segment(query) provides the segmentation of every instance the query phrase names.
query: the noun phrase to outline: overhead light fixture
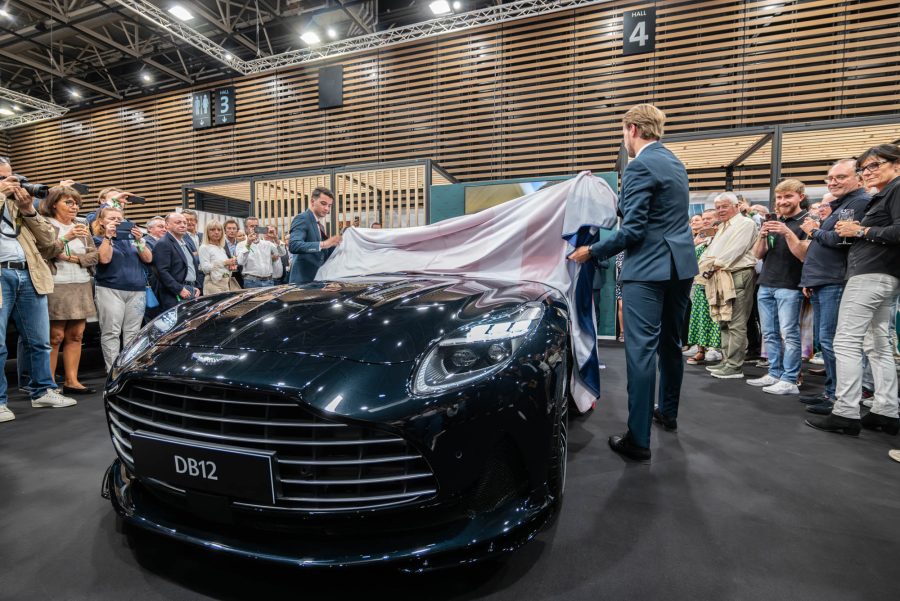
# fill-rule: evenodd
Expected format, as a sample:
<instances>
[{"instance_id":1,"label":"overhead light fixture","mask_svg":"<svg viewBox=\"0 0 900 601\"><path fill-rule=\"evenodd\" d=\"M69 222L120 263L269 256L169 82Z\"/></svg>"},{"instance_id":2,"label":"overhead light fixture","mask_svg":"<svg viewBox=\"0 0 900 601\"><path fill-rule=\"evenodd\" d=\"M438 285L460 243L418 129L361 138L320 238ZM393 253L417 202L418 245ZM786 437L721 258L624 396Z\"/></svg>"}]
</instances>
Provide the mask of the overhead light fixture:
<instances>
[{"instance_id":1,"label":"overhead light fixture","mask_svg":"<svg viewBox=\"0 0 900 601\"><path fill-rule=\"evenodd\" d=\"M462 8L462 4L459 0L455 0L452 5L454 10L459 10Z\"/></svg>"},{"instance_id":2,"label":"overhead light fixture","mask_svg":"<svg viewBox=\"0 0 900 601\"><path fill-rule=\"evenodd\" d=\"M321 40L317 34L313 31L307 31L300 36L303 41L309 45L314 45L319 44Z\"/></svg>"},{"instance_id":3,"label":"overhead light fixture","mask_svg":"<svg viewBox=\"0 0 900 601\"><path fill-rule=\"evenodd\" d=\"M443 15L447 14L451 12L451 8L447 0L435 0L428 5L434 15Z\"/></svg>"},{"instance_id":4,"label":"overhead light fixture","mask_svg":"<svg viewBox=\"0 0 900 601\"><path fill-rule=\"evenodd\" d=\"M75 98L80 98L81 96L81 94L76 90L72 89L71 91L70 89L70 95Z\"/></svg>"},{"instance_id":5,"label":"overhead light fixture","mask_svg":"<svg viewBox=\"0 0 900 601\"><path fill-rule=\"evenodd\" d=\"M152 79L151 75L147 73L143 73L142 76L142 78L145 82L149 82L153 80Z\"/></svg>"},{"instance_id":6,"label":"overhead light fixture","mask_svg":"<svg viewBox=\"0 0 900 601\"><path fill-rule=\"evenodd\" d=\"M15 114L13 111L7 108L3 107L4 108L0 108L0 115L10 116Z\"/></svg>"},{"instance_id":7,"label":"overhead light fixture","mask_svg":"<svg viewBox=\"0 0 900 601\"><path fill-rule=\"evenodd\" d=\"M186 9L180 5L174 5L168 9L168 12L177 18L183 21L188 21L193 19L193 15Z\"/></svg>"},{"instance_id":8,"label":"overhead light fixture","mask_svg":"<svg viewBox=\"0 0 900 601\"><path fill-rule=\"evenodd\" d=\"M12 107L14 111L18 112L21 111L21 107L20 107L17 105L13 105Z\"/></svg>"},{"instance_id":9,"label":"overhead light fixture","mask_svg":"<svg viewBox=\"0 0 900 601\"><path fill-rule=\"evenodd\" d=\"M11 18L13 16L5 9L0 9L0 16L7 18Z\"/></svg>"},{"instance_id":10,"label":"overhead light fixture","mask_svg":"<svg viewBox=\"0 0 900 601\"><path fill-rule=\"evenodd\" d=\"M337 37L337 33L335 29L333 28L329 28L326 33L330 39L336 39Z\"/></svg>"},{"instance_id":11,"label":"overhead light fixture","mask_svg":"<svg viewBox=\"0 0 900 601\"><path fill-rule=\"evenodd\" d=\"M227 61L232 61L234 57L230 53L226 53L223 58Z\"/></svg>"}]
</instances>

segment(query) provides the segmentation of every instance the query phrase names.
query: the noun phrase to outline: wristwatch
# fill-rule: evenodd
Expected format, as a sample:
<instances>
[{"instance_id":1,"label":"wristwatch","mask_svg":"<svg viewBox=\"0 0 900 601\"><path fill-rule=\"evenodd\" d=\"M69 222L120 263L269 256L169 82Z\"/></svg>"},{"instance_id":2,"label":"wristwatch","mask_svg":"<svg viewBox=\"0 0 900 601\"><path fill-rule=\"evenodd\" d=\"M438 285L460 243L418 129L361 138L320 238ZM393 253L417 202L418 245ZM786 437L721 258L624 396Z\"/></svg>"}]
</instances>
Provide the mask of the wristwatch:
<instances>
[{"instance_id":1,"label":"wristwatch","mask_svg":"<svg viewBox=\"0 0 900 601\"><path fill-rule=\"evenodd\" d=\"M865 234L866 228L862 227L856 232L855 237L859 238L863 238Z\"/></svg>"}]
</instances>

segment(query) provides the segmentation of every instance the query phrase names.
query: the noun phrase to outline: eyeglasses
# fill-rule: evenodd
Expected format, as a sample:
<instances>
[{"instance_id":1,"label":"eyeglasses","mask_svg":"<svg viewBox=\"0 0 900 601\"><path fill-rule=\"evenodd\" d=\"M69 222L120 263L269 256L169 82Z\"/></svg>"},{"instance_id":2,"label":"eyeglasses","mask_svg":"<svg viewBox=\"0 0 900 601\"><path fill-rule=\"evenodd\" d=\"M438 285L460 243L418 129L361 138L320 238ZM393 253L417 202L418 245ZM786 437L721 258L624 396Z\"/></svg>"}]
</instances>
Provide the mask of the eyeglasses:
<instances>
[{"instance_id":1,"label":"eyeglasses","mask_svg":"<svg viewBox=\"0 0 900 601\"><path fill-rule=\"evenodd\" d=\"M63 202L65 205L70 207L75 206L80 206L80 203L77 202L73 200L64 200Z\"/></svg>"},{"instance_id":2,"label":"eyeglasses","mask_svg":"<svg viewBox=\"0 0 900 601\"><path fill-rule=\"evenodd\" d=\"M866 173L873 173L879 169L882 165L889 162L889 161L882 160L873 162L861 167L856 173L861 176Z\"/></svg>"},{"instance_id":3,"label":"eyeglasses","mask_svg":"<svg viewBox=\"0 0 900 601\"><path fill-rule=\"evenodd\" d=\"M823 180L826 184L830 183L834 181L841 183L847 180L852 176L849 175L839 175L835 176L828 176Z\"/></svg>"}]
</instances>

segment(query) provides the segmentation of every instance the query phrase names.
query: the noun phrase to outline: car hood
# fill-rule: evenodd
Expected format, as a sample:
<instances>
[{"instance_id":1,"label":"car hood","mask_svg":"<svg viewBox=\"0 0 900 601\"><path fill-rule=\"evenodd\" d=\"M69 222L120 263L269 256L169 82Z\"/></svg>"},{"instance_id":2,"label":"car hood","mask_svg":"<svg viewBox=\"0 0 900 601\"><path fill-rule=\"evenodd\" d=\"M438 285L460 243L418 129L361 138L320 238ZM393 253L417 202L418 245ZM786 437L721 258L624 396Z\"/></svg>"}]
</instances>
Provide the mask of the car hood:
<instances>
[{"instance_id":1,"label":"car hood","mask_svg":"<svg viewBox=\"0 0 900 601\"><path fill-rule=\"evenodd\" d=\"M251 290L228 296L218 296L180 306L177 325L159 341L159 345L319 355L371 363L412 362L435 339L491 312L505 310L555 294L552 289L540 283L496 281L445 276L404 276L358 278Z\"/></svg>"}]
</instances>

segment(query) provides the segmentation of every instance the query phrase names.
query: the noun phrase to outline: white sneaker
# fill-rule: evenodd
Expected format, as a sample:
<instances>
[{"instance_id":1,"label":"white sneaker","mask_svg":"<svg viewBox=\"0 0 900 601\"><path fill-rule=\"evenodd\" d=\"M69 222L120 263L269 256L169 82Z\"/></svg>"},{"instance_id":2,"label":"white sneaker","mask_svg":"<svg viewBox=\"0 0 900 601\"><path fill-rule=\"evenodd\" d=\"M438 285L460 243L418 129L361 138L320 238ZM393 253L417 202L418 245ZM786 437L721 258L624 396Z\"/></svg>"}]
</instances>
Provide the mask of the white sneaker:
<instances>
[{"instance_id":1,"label":"white sneaker","mask_svg":"<svg viewBox=\"0 0 900 601\"><path fill-rule=\"evenodd\" d=\"M0 423L14 420L16 415L5 405L1 405L0 408Z\"/></svg>"},{"instance_id":2,"label":"white sneaker","mask_svg":"<svg viewBox=\"0 0 900 601\"><path fill-rule=\"evenodd\" d=\"M697 345L694 345L681 353L685 356L691 356L695 355L698 351L699 350Z\"/></svg>"},{"instance_id":3,"label":"white sneaker","mask_svg":"<svg viewBox=\"0 0 900 601\"><path fill-rule=\"evenodd\" d=\"M714 349L711 349L706 352L705 360L709 362L717 362L722 361L723 357L722 353Z\"/></svg>"},{"instance_id":4,"label":"white sneaker","mask_svg":"<svg viewBox=\"0 0 900 601\"><path fill-rule=\"evenodd\" d=\"M781 380L775 378L768 374L767 374L762 377L754 379L749 379L746 383L753 386L760 387L764 387L771 386L777 384Z\"/></svg>"},{"instance_id":5,"label":"white sneaker","mask_svg":"<svg viewBox=\"0 0 900 601\"><path fill-rule=\"evenodd\" d=\"M900 462L900 450L890 450L889 453L889 457L894 460L898 462Z\"/></svg>"},{"instance_id":6,"label":"white sneaker","mask_svg":"<svg viewBox=\"0 0 900 601\"><path fill-rule=\"evenodd\" d=\"M809 363L819 365L824 365L824 360L821 354L822 353L816 353L809 361Z\"/></svg>"},{"instance_id":7,"label":"white sneaker","mask_svg":"<svg viewBox=\"0 0 900 601\"><path fill-rule=\"evenodd\" d=\"M789 382L779 380L774 385L763 387L763 392L780 395L795 395L799 394L799 389L797 385Z\"/></svg>"},{"instance_id":8,"label":"white sneaker","mask_svg":"<svg viewBox=\"0 0 900 601\"><path fill-rule=\"evenodd\" d=\"M61 395L57 389L47 389L44 395L36 399L32 400L32 407L36 408L47 407L58 408L71 406L77 404L77 400Z\"/></svg>"}]
</instances>

